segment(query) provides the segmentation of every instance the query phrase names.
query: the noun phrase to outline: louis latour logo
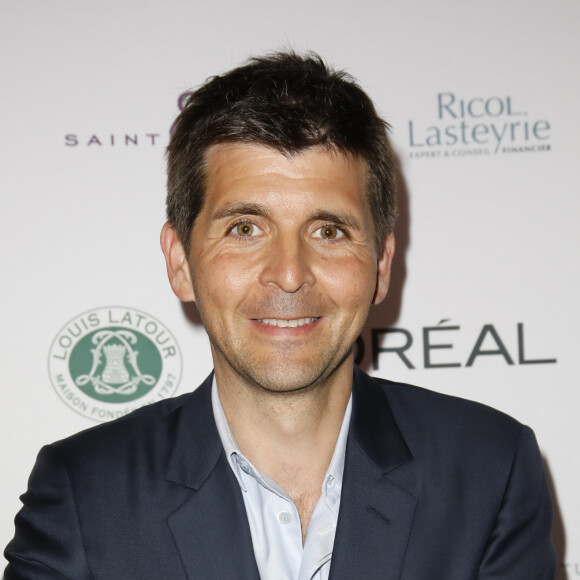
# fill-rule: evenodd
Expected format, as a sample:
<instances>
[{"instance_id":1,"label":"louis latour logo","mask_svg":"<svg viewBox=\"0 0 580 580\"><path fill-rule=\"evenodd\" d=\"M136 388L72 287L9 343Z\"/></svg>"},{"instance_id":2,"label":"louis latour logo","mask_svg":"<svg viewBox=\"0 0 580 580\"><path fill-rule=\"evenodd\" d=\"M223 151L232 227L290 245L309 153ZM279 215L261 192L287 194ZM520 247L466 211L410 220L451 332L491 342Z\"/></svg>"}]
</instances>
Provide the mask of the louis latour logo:
<instances>
[{"instance_id":1,"label":"louis latour logo","mask_svg":"<svg viewBox=\"0 0 580 580\"><path fill-rule=\"evenodd\" d=\"M132 308L111 306L99 308L80 314L63 326L52 343L49 356L49 370L52 383L58 395L68 406L88 418L99 421L103 421L122 416L141 406L172 396L177 388L181 374L181 355L177 342L169 330L161 322L150 315Z\"/></svg>"}]
</instances>

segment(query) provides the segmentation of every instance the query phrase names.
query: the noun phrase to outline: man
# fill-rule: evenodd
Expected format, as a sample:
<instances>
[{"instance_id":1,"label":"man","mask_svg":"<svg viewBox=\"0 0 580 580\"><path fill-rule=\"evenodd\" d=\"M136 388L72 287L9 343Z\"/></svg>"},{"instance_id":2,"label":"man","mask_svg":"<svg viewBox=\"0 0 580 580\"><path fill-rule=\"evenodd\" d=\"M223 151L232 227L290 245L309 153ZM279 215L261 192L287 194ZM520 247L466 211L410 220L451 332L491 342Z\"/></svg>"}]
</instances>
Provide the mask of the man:
<instances>
[{"instance_id":1,"label":"man","mask_svg":"<svg viewBox=\"0 0 580 580\"><path fill-rule=\"evenodd\" d=\"M172 288L181 301L195 301L210 340L215 373L193 393L152 406L42 449L16 522L16 536L8 547L6 578L131 579L404 579L409 580L552 579L555 558L550 540L551 505L538 449L532 431L491 408L416 388L371 378L353 366L353 346L372 306L386 297L394 249L395 202L392 155L384 125L366 94L346 74L330 70L316 57L283 53L257 59L207 83L193 94L176 122L168 153L168 222L162 229L161 243Z\"/></svg>"}]
</instances>

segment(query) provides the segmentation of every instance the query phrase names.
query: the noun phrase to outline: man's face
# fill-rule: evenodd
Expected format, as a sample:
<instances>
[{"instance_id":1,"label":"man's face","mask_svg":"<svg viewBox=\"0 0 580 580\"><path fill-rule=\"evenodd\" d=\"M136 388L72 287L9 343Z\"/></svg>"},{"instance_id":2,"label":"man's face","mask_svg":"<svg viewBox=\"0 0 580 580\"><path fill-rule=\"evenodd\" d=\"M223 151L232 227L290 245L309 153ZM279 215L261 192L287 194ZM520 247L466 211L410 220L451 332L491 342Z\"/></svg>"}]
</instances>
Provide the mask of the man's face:
<instances>
[{"instance_id":1,"label":"man's face","mask_svg":"<svg viewBox=\"0 0 580 580\"><path fill-rule=\"evenodd\" d=\"M270 148L245 144L222 144L211 147L206 158L207 198L194 226L184 276L172 286L180 298L195 300L209 337L218 381L238 381L271 391L294 391L323 381L337 371L352 373L352 346L364 325L371 303L381 301L386 294L394 242L391 234L380 257L376 255L373 224L366 198L366 166L363 161L320 149L312 149L289 158Z\"/></svg>"}]
</instances>

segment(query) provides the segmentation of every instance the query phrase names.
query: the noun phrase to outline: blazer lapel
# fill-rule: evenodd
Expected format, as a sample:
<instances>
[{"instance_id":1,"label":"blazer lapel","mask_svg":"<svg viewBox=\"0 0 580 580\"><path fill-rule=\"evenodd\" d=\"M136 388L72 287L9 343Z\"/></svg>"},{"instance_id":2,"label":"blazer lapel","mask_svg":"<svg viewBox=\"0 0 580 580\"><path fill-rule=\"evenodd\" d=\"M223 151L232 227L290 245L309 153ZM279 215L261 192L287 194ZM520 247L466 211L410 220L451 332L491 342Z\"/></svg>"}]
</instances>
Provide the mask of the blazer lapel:
<instances>
[{"instance_id":1,"label":"blazer lapel","mask_svg":"<svg viewBox=\"0 0 580 580\"><path fill-rule=\"evenodd\" d=\"M333 551L330 575L331 580L377 579L392 580L401 578L406 549L411 531L416 504L413 488L415 467L412 456L402 435L397 426L387 399L382 389L376 385L372 379L357 369L353 386L353 412L347 444L340 511Z\"/></svg>"},{"instance_id":2,"label":"blazer lapel","mask_svg":"<svg viewBox=\"0 0 580 580\"><path fill-rule=\"evenodd\" d=\"M250 531L241 490L225 456L213 417L211 402L211 389L212 375L195 392L191 401L184 407L176 428L175 444L169 462L166 479L191 489L193 494L185 503L168 516L167 520L188 580L219 578L239 578L260 580L254 555Z\"/></svg>"}]
</instances>

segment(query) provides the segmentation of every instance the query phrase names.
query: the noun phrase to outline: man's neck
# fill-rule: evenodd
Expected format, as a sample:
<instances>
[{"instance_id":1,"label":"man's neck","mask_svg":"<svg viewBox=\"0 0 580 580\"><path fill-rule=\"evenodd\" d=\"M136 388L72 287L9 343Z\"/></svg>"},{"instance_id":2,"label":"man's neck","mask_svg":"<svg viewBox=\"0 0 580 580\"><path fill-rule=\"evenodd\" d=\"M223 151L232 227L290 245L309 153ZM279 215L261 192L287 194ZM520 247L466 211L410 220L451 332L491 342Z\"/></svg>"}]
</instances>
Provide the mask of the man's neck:
<instances>
[{"instance_id":1,"label":"man's neck","mask_svg":"<svg viewBox=\"0 0 580 580\"><path fill-rule=\"evenodd\" d=\"M304 535L313 509L319 497L323 481L332 457L352 388L352 365L347 364L324 383L316 386L284 393L261 390L224 376L216 368L216 381L221 402L230 428L240 450L260 472L265 473L282 487L294 501L300 514Z\"/></svg>"}]
</instances>

